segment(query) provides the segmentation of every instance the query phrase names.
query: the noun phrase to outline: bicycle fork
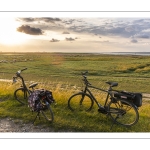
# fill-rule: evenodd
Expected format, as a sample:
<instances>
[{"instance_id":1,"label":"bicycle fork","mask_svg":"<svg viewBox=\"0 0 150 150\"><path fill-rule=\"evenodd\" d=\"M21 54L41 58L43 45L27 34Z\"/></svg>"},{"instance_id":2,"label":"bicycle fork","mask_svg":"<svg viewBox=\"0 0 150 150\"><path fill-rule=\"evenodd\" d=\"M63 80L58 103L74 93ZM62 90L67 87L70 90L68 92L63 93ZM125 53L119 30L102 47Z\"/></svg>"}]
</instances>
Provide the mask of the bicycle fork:
<instances>
[{"instance_id":1,"label":"bicycle fork","mask_svg":"<svg viewBox=\"0 0 150 150\"><path fill-rule=\"evenodd\" d=\"M82 94L82 97L80 101L80 106L81 106L85 96L85 94Z\"/></svg>"}]
</instances>

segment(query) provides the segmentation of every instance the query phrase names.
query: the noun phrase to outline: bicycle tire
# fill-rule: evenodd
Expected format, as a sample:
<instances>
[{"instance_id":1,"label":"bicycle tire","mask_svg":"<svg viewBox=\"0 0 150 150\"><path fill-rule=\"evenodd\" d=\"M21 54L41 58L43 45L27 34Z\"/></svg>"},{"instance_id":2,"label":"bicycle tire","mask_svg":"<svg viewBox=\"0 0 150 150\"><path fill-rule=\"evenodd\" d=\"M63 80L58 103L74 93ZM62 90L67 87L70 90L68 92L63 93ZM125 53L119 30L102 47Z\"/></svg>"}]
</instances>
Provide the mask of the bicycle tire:
<instances>
[{"instance_id":1,"label":"bicycle tire","mask_svg":"<svg viewBox=\"0 0 150 150\"><path fill-rule=\"evenodd\" d=\"M139 114L136 106L132 103L126 100L122 99L119 99L114 102L111 101L108 105L108 113L111 118L115 123L125 126L132 126L134 125L138 122L139 118Z\"/></svg>"},{"instance_id":2,"label":"bicycle tire","mask_svg":"<svg viewBox=\"0 0 150 150\"><path fill-rule=\"evenodd\" d=\"M28 99L29 95L28 91L22 87L20 88L19 88L14 92L14 96L17 101L24 105L26 105L28 103Z\"/></svg>"},{"instance_id":3,"label":"bicycle tire","mask_svg":"<svg viewBox=\"0 0 150 150\"><path fill-rule=\"evenodd\" d=\"M45 109L41 110L41 112L45 119L49 122L53 122L54 118L54 115L51 107L49 103L45 104L44 105ZM43 103L42 104L43 106Z\"/></svg>"},{"instance_id":4,"label":"bicycle tire","mask_svg":"<svg viewBox=\"0 0 150 150\"><path fill-rule=\"evenodd\" d=\"M77 93L71 96L68 100L68 108L73 111L78 111L76 110L80 111L84 111L82 110L86 111L90 111L92 109L94 102L90 95L82 92L78 93Z\"/></svg>"}]
</instances>

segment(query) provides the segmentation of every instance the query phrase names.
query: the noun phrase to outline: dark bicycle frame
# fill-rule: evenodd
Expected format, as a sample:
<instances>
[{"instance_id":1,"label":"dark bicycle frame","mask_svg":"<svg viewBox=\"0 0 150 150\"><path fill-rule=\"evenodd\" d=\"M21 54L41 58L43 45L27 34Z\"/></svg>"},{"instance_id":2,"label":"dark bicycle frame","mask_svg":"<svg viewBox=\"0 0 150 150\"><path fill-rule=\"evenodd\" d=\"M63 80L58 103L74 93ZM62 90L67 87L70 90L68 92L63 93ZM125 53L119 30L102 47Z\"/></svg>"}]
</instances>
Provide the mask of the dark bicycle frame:
<instances>
[{"instance_id":1,"label":"dark bicycle frame","mask_svg":"<svg viewBox=\"0 0 150 150\"><path fill-rule=\"evenodd\" d=\"M16 82L16 78L20 77L18 78L20 78L22 83L21 87L22 87L24 91L23 90L24 94L24 98L27 98L27 92L29 95L32 91L28 89L25 83L24 79L21 75L21 72L25 70L27 70L27 68L25 68L16 72L16 76L14 77L13 78L13 82ZM34 90L33 86L32 89L33 90Z\"/></svg>"},{"instance_id":2,"label":"dark bicycle frame","mask_svg":"<svg viewBox=\"0 0 150 150\"><path fill-rule=\"evenodd\" d=\"M106 105L108 101L109 95L110 97L114 97L112 96L112 88L111 87L108 90L105 90L101 88L98 88L91 85L86 85L86 86L84 90L83 93L85 93L88 94L89 93L90 96L96 103L98 105L98 107L101 107L100 103L97 100L92 93L89 88L93 88L93 89L96 89L107 93L107 96L105 100L104 108ZM87 93L87 92L89 92ZM114 90L113 91L114 91Z\"/></svg>"},{"instance_id":3,"label":"dark bicycle frame","mask_svg":"<svg viewBox=\"0 0 150 150\"><path fill-rule=\"evenodd\" d=\"M107 104L109 97L110 96L111 98L115 98L113 96L113 92L121 92L119 90L115 90L111 88L114 86L109 83L110 85L109 89L107 90L90 85L92 84L88 82L90 81L88 81L86 76L84 75L89 72L84 72L86 73L82 73L82 76L85 78L83 80L85 85L85 89L83 90L82 91L82 92L87 94L91 97L94 102L95 100L95 103L99 106L97 107L102 108L103 107L104 109ZM89 88L91 88L99 90L104 92L107 93L106 99L105 100L105 104L102 106L94 96L90 90ZM111 82L112 84L115 83L117 87L118 83L116 82ZM82 103L82 102L84 98L83 97L80 103ZM108 83L107 81L106 83Z\"/></svg>"}]
</instances>

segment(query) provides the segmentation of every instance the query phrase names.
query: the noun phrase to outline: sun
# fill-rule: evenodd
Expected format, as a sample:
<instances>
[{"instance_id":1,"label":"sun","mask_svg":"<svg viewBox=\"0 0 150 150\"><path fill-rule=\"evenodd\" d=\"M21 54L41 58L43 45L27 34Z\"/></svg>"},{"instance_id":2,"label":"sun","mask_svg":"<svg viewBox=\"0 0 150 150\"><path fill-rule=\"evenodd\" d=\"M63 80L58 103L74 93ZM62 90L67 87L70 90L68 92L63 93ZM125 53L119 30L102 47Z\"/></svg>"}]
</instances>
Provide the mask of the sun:
<instances>
[{"instance_id":1,"label":"sun","mask_svg":"<svg viewBox=\"0 0 150 150\"><path fill-rule=\"evenodd\" d=\"M19 25L19 22L16 21L15 18L10 18L6 17L4 18L0 17L0 44L9 45L14 45L21 44L26 41L27 38L26 35L25 35L21 33L16 30Z\"/></svg>"}]
</instances>

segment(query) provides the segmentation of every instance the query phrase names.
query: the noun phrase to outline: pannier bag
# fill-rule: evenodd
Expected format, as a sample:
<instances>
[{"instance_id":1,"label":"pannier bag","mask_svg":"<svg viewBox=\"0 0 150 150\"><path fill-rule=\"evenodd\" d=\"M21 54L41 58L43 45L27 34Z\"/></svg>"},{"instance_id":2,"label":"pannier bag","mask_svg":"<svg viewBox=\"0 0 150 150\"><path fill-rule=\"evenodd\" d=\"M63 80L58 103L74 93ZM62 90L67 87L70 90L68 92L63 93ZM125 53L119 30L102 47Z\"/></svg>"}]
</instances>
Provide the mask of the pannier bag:
<instances>
[{"instance_id":1,"label":"pannier bag","mask_svg":"<svg viewBox=\"0 0 150 150\"><path fill-rule=\"evenodd\" d=\"M121 91L121 92L114 93L114 97L128 100L132 102L133 102L133 105L134 103L137 107L141 107L142 105L142 94L140 93L133 93L125 91Z\"/></svg>"},{"instance_id":2,"label":"pannier bag","mask_svg":"<svg viewBox=\"0 0 150 150\"><path fill-rule=\"evenodd\" d=\"M29 96L28 101L28 105L32 111L38 111L44 108L43 107L43 106L41 102L40 101L40 100L44 102L46 102L46 101L50 104L54 102L55 100L53 98L52 92L44 89L40 89L33 91Z\"/></svg>"}]
</instances>

